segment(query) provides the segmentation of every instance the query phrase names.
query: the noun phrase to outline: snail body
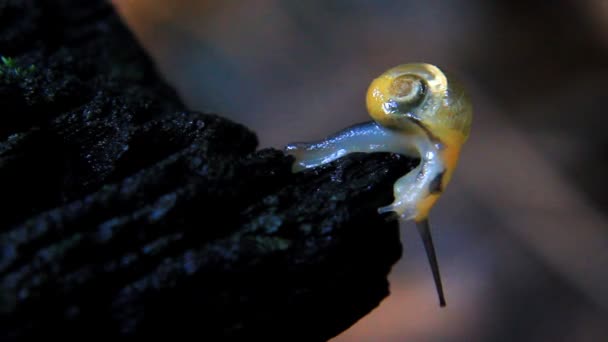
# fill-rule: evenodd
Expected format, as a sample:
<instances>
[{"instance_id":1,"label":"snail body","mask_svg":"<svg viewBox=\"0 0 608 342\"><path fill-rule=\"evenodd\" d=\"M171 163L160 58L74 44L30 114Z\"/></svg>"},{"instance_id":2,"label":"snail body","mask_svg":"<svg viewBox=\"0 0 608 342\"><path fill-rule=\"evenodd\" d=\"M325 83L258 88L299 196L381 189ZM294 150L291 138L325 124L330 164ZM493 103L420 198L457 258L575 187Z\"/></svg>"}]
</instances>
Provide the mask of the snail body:
<instances>
[{"instance_id":1,"label":"snail body","mask_svg":"<svg viewBox=\"0 0 608 342\"><path fill-rule=\"evenodd\" d=\"M459 159L461 147L468 139L472 118L472 108L469 100L461 87L453 81L449 82L444 73L434 65L422 63L400 65L388 70L372 81L368 89L366 100L367 109L373 121L367 122L349 127L321 141L310 143L295 143L287 146L285 151L295 157L294 171L312 168L354 152L392 152L420 159L421 163L413 170L394 183L394 203L378 209L380 213L393 211L406 221L412 219L418 222L427 219L429 212L448 184Z\"/></svg>"},{"instance_id":2,"label":"snail body","mask_svg":"<svg viewBox=\"0 0 608 342\"><path fill-rule=\"evenodd\" d=\"M372 120L349 127L321 141L309 143L294 143L286 146L286 152L296 158L293 167L294 172L316 167L355 152L391 152L421 159L417 167L398 179L393 186L394 202L378 209L379 213L395 212L402 221L415 220L424 241L440 295L441 305L445 304L428 224L429 213L447 186L457 165L462 147L469 137L472 119L472 108L470 100L461 86L436 66L425 63L411 63L396 66L384 72L372 81L367 91L366 106Z\"/></svg>"}]
</instances>

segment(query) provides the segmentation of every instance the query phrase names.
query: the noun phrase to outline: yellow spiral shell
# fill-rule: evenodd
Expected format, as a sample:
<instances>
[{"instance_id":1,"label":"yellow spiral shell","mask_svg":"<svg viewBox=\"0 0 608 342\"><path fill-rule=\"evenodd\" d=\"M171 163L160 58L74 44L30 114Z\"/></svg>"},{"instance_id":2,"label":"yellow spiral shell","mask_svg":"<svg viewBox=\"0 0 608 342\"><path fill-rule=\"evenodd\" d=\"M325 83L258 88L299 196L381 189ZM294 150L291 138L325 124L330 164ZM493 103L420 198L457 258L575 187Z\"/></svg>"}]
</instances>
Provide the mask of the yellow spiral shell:
<instances>
[{"instance_id":1,"label":"yellow spiral shell","mask_svg":"<svg viewBox=\"0 0 608 342\"><path fill-rule=\"evenodd\" d=\"M400 130L408 129L413 121L422 126L441 142L462 144L467 140L470 131L472 118L472 106L469 98L460 85L453 78L449 79L438 67L425 63L411 63L397 66L386 71L372 81L368 89L366 99L367 110L372 118L379 124L385 127Z\"/></svg>"}]
</instances>

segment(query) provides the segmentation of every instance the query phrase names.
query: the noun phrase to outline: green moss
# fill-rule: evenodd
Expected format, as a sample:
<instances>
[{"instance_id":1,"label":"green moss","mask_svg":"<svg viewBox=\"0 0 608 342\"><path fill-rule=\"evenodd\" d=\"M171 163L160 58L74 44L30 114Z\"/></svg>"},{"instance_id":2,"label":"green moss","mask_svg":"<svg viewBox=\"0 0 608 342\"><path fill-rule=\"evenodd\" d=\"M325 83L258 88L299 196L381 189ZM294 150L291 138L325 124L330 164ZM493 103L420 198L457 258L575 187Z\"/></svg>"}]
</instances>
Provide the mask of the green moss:
<instances>
[{"instance_id":1,"label":"green moss","mask_svg":"<svg viewBox=\"0 0 608 342\"><path fill-rule=\"evenodd\" d=\"M255 237L250 237L255 243L258 249L263 253L269 253L281 251L286 251L292 243L293 242L287 239L279 237L267 236L253 236Z\"/></svg>"},{"instance_id":2,"label":"green moss","mask_svg":"<svg viewBox=\"0 0 608 342\"><path fill-rule=\"evenodd\" d=\"M0 61L1 61L3 66L8 68L17 66L16 65L15 61L13 58L2 56L0 56Z\"/></svg>"},{"instance_id":3,"label":"green moss","mask_svg":"<svg viewBox=\"0 0 608 342\"><path fill-rule=\"evenodd\" d=\"M20 65L17 59L9 57L4 56L0 56L0 77L6 82L7 82L13 79L22 79L31 75L37 68L32 64L26 66Z\"/></svg>"}]
</instances>

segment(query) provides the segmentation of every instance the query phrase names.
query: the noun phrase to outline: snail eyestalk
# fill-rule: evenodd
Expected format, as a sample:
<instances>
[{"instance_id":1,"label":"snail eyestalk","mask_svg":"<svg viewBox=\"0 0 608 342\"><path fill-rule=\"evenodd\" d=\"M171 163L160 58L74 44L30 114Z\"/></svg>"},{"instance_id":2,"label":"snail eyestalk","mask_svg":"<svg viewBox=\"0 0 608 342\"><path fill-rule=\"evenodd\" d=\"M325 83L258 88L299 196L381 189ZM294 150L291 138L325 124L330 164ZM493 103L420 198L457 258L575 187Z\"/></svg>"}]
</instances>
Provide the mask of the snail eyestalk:
<instances>
[{"instance_id":1,"label":"snail eyestalk","mask_svg":"<svg viewBox=\"0 0 608 342\"><path fill-rule=\"evenodd\" d=\"M446 188L456 167L462 147L469 137L472 119L472 107L469 99L463 88L453 79L448 77L436 66L424 63L411 63L397 66L386 71L372 81L367 91L366 104L368 112L373 120L349 127L323 140L311 143L298 143L287 145L286 152L296 158L292 169L296 172L328 163L353 152L392 152L421 160L418 166L396 181L393 186L394 202L377 209L380 214L394 211L401 221L415 220L423 238L437 287L441 306L445 305L437 263L429 230L428 217L435 204Z\"/></svg>"}]
</instances>

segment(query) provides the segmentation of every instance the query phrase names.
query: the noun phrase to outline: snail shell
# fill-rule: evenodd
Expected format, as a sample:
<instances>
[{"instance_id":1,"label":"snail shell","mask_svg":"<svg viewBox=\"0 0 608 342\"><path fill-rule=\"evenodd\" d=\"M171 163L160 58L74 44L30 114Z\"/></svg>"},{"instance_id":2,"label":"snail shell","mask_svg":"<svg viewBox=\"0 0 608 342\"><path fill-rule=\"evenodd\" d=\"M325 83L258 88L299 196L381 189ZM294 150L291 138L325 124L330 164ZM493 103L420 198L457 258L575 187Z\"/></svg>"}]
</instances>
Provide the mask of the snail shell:
<instances>
[{"instance_id":1,"label":"snail shell","mask_svg":"<svg viewBox=\"0 0 608 342\"><path fill-rule=\"evenodd\" d=\"M462 144L467 140L470 133L472 118L472 108L470 100L460 84L452 77L448 78L444 72L434 65L423 63L411 63L397 66L386 71L372 81L367 91L366 102L368 112L374 121L387 128L398 130L408 131L412 121L417 123L428 133L441 142Z\"/></svg>"}]
</instances>

